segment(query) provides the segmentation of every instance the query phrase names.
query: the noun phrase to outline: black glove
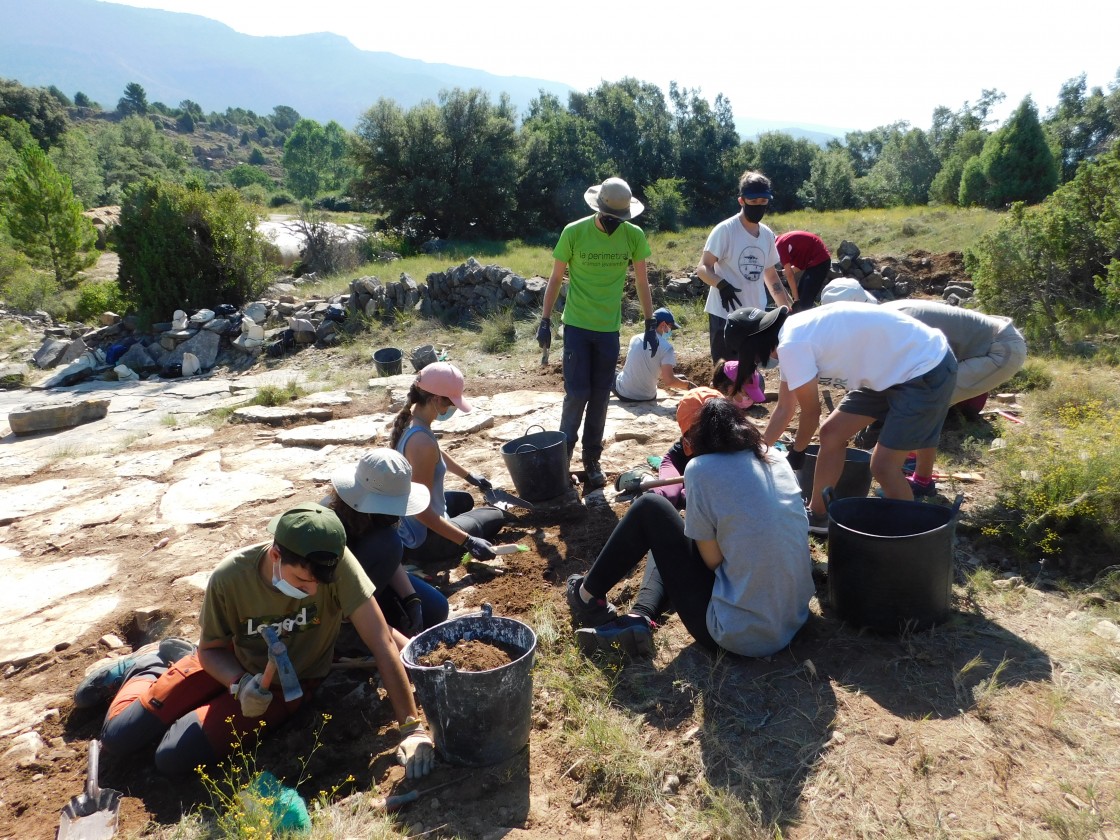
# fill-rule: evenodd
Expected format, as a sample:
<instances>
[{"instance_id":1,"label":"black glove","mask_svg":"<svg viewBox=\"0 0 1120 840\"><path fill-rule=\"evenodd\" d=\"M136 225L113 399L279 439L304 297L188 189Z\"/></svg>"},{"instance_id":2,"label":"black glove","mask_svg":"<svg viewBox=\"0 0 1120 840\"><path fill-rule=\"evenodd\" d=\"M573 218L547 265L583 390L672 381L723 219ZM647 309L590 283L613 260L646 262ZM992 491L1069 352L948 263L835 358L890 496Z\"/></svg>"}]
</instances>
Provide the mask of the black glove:
<instances>
[{"instance_id":1,"label":"black glove","mask_svg":"<svg viewBox=\"0 0 1120 840\"><path fill-rule=\"evenodd\" d=\"M787 463L796 471L801 469L804 463L806 455L805 450L795 450L791 445L787 455Z\"/></svg>"},{"instance_id":2,"label":"black glove","mask_svg":"<svg viewBox=\"0 0 1120 840\"><path fill-rule=\"evenodd\" d=\"M405 635L411 637L416 635L425 630L423 616L422 603L419 595L414 592L402 598L401 606L404 612L406 620Z\"/></svg>"},{"instance_id":3,"label":"black glove","mask_svg":"<svg viewBox=\"0 0 1120 840\"><path fill-rule=\"evenodd\" d=\"M643 346L651 352L651 358L655 356L658 348L659 340L656 329L657 325L656 319L648 317L645 321L645 330L643 340Z\"/></svg>"},{"instance_id":4,"label":"black glove","mask_svg":"<svg viewBox=\"0 0 1120 840\"><path fill-rule=\"evenodd\" d=\"M492 549L492 544L483 539L469 535L461 546L476 560L483 561L487 561L493 559L496 555Z\"/></svg>"},{"instance_id":5,"label":"black glove","mask_svg":"<svg viewBox=\"0 0 1120 840\"><path fill-rule=\"evenodd\" d=\"M737 293L737 289L733 286L725 279L721 279L717 285L716 288L720 296L723 307L728 311L733 311L741 307L740 300Z\"/></svg>"},{"instance_id":6,"label":"black glove","mask_svg":"<svg viewBox=\"0 0 1120 840\"><path fill-rule=\"evenodd\" d=\"M541 349L546 349L550 348L552 341L552 326L549 318L542 318L536 336L538 344Z\"/></svg>"},{"instance_id":7,"label":"black glove","mask_svg":"<svg viewBox=\"0 0 1120 840\"><path fill-rule=\"evenodd\" d=\"M484 491L489 491L493 489L490 481L482 475L477 473L469 473L466 479L468 483Z\"/></svg>"}]
</instances>

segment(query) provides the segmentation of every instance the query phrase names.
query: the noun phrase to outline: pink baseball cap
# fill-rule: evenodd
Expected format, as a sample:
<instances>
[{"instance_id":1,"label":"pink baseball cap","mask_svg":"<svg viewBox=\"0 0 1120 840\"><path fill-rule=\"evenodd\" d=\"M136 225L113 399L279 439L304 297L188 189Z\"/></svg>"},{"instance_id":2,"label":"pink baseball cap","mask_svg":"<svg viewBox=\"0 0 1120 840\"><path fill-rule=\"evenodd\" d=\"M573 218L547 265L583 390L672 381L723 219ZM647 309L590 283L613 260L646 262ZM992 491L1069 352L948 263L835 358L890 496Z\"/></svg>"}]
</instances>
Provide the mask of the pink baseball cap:
<instances>
[{"instance_id":1,"label":"pink baseball cap","mask_svg":"<svg viewBox=\"0 0 1120 840\"><path fill-rule=\"evenodd\" d=\"M429 393L448 398L457 408L465 413L471 412L472 408L463 395L464 379L462 372L453 364L446 362L435 362L424 367L418 375L416 382L419 387Z\"/></svg>"}]
</instances>

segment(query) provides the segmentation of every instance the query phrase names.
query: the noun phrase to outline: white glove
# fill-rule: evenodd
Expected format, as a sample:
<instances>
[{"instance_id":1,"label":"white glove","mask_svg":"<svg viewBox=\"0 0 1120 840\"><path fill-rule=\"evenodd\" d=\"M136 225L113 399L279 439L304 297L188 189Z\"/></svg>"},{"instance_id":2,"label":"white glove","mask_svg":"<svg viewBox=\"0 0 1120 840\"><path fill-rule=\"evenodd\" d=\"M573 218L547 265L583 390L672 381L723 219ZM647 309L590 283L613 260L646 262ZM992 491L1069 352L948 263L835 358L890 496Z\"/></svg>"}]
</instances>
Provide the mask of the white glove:
<instances>
[{"instance_id":1,"label":"white glove","mask_svg":"<svg viewBox=\"0 0 1120 840\"><path fill-rule=\"evenodd\" d=\"M417 779L428 775L433 767L435 754L433 741L419 720L409 717L399 728L402 739L397 752L398 762L406 767L406 779Z\"/></svg>"},{"instance_id":2,"label":"white glove","mask_svg":"<svg viewBox=\"0 0 1120 840\"><path fill-rule=\"evenodd\" d=\"M259 718L265 714L273 698L273 693L261 686L262 674L252 675L247 673L239 680L236 696L240 704L242 713L246 718Z\"/></svg>"}]
</instances>

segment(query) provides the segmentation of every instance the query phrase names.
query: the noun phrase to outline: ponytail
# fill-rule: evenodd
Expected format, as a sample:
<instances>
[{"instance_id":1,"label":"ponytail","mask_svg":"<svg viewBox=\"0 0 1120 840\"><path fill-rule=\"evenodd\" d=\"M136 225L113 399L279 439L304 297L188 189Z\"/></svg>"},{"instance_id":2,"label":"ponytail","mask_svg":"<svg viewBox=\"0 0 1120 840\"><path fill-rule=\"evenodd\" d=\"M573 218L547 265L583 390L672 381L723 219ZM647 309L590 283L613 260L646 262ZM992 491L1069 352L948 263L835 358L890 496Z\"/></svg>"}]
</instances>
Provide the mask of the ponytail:
<instances>
[{"instance_id":1,"label":"ponytail","mask_svg":"<svg viewBox=\"0 0 1120 840\"><path fill-rule=\"evenodd\" d=\"M398 413L394 421L389 443L390 448L396 449L397 445L412 419L412 406L418 404L424 404L436 396L420 388L415 380L408 391L406 404Z\"/></svg>"}]
</instances>

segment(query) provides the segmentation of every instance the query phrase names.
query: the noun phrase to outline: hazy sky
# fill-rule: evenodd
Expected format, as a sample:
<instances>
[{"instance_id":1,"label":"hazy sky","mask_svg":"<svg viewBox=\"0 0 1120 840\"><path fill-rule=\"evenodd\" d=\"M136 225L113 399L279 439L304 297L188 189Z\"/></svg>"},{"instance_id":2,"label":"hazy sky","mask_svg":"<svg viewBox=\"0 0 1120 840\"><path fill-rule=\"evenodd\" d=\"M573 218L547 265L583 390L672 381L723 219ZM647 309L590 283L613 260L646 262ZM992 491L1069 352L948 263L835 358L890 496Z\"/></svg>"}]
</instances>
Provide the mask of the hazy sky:
<instances>
[{"instance_id":1,"label":"hazy sky","mask_svg":"<svg viewBox=\"0 0 1120 840\"><path fill-rule=\"evenodd\" d=\"M569 0L547 4L506 0L365 0L316 0L310 4L255 0L114 0L129 5L192 13L218 20L247 35L290 35L321 31L340 33L361 49L388 52L404 57L562 82L583 91L628 75L656 84L667 94L670 81L699 90L711 100L720 92L729 98L737 119L773 120L785 124L867 129L901 119L928 129L933 108L977 101L983 88L997 88L1008 96L996 116L1001 119L1029 93L1043 116L1054 105L1061 83L1084 72L1089 86L1109 87L1120 68L1120 11L1114 1L1087 0L1000 2L996 0L943 0L937 3L807 0L770 3L700 0L619 3L611 0Z\"/></svg>"}]
</instances>

